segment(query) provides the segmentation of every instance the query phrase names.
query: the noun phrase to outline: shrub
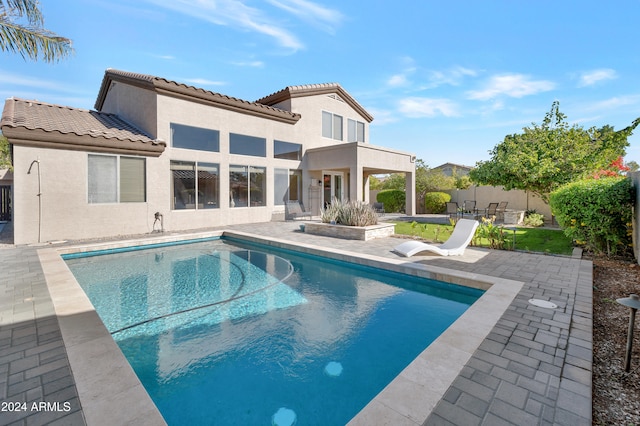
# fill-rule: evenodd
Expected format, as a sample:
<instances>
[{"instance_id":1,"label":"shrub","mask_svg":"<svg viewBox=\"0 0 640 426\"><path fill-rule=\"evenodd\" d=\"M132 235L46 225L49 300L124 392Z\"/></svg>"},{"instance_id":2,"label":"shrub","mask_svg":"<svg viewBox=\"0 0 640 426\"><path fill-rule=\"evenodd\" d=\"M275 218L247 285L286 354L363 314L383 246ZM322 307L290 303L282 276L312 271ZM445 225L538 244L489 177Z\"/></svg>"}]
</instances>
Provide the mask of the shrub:
<instances>
[{"instance_id":1,"label":"shrub","mask_svg":"<svg viewBox=\"0 0 640 426\"><path fill-rule=\"evenodd\" d=\"M537 227L544 225L544 215L537 213L530 213L526 215L525 216L524 221L524 225L528 226Z\"/></svg>"},{"instance_id":2,"label":"shrub","mask_svg":"<svg viewBox=\"0 0 640 426\"><path fill-rule=\"evenodd\" d=\"M509 248L510 242L504 228L495 224L495 216L491 218L482 218L481 224L477 228L474 237L474 244L479 246L483 240L486 240L489 248L503 250Z\"/></svg>"},{"instance_id":3,"label":"shrub","mask_svg":"<svg viewBox=\"0 0 640 426\"><path fill-rule=\"evenodd\" d=\"M404 191L400 190L392 189L387 190L382 190L377 194L376 201L384 204L385 212L399 212L404 211L406 200L406 195Z\"/></svg>"},{"instance_id":4,"label":"shrub","mask_svg":"<svg viewBox=\"0 0 640 426\"><path fill-rule=\"evenodd\" d=\"M334 198L329 206L322 210L321 219L323 223L329 223L333 222L349 226L366 226L378 224L378 215L371 206L360 201L355 201L343 202Z\"/></svg>"},{"instance_id":5,"label":"shrub","mask_svg":"<svg viewBox=\"0 0 640 426\"><path fill-rule=\"evenodd\" d=\"M451 197L449 194L441 192L432 192L425 194L424 198L426 213L444 213L446 210L446 203L450 201Z\"/></svg>"},{"instance_id":6,"label":"shrub","mask_svg":"<svg viewBox=\"0 0 640 426\"><path fill-rule=\"evenodd\" d=\"M550 194L550 206L565 234L594 253L605 253L609 255L626 252L631 244L630 230L631 226L633 197L631 183L628 178L588 179L566 184Z\"/></svg>"}]
</instances>

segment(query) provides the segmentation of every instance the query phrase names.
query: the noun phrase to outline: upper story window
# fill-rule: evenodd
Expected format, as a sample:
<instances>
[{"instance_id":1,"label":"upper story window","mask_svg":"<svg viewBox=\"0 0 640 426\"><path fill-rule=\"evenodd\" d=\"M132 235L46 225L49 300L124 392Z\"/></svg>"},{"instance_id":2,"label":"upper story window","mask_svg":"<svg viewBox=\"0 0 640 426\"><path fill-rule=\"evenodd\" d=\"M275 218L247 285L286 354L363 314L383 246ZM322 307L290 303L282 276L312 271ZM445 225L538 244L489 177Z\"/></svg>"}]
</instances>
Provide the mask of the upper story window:
<instances>
[{"instance_id":1,"label":"upper story window","mask_svg":"<svg viewBox=\"0 0 640 426\"><path fill-rule=\"evenodd\" d=\"M217 130L208 129L173 123L170 123L172 147L215 152L219 152L219 131Z\"/></svg>"},{"instance_id":2,"label":"upper story window","mask_svg":"<svg viewBox=\"0 0 640 426\"><path fill-rule=\"evenodd\" d=\"M251 156L266 157L266 139L258 137L232 133L229 134L230 154L250 155Z\"/></svg>"},{"instance_id":3,"label":"upper story window","mask_svg":"<svg viewBox=\"0 0 640 426\"><path fill-rule=\"evenodd\" d=\"M350 119L348 119L348 142L365 142L365 124L362 122Z\"/></svg>"},{"instance_id":4,"label":"upper story window","mask_svg":"<svg viewBox=\"0 0 640 426\"><path fill-rule=\"evenodd\" d=\"M343 140L343 117L339 115L333 114L322 110L322 136L338 140Z\"/></svg>"},{"instance_id":5,"label":"upper story window","mask_svg":"<svg viewBox=\"0 0 640 426\"><path fill-rule=\"evenodd\" d=\"M105 203L146 202L146 163L144 158L106 155L98 155L88 154L88 202L92 204Z\"/></svg>"},{"instance_id":6,"label":"upper story window","mask_svg":"<svg viewBox=\"0 0 640 426\"><path fill-rule=\"evenodd\" d=\"M300 144L274 140L274 158L281 159L298 160L302 160L302 145Z\"/></svg>"}]
</instances>

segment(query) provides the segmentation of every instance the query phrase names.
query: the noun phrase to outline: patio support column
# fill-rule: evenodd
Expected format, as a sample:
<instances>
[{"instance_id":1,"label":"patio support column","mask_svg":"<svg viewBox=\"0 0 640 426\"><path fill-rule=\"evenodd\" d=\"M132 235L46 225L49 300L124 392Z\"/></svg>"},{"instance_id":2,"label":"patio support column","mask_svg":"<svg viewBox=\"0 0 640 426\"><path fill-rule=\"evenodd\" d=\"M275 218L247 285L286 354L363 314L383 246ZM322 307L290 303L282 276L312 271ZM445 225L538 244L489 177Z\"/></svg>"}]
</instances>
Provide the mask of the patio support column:
<instances>
[{"instance_id":1,"label":"patio support column","mask_svg":"<svg viewBox=\"0 0 640 426\"><path fill-rule=\"evenodd\" d=\"M405 186L406 198L405 213L410 216L414 216L416 213L416 193L415 176L415 172L405 172Z\"/></svg>"},{"instance_id":2,"label":"patio support column","mask_svg":"<svg viewBox=\"0 0 640 426\"><path fill-rule=\"evenodd\" d=\"M349 192L351 200L363 200L363 167L357 165L350 168L350 183Z\"/></svg>"},{"instance_id":3,"label":"patio support column","mask_svg":"<svg viewBox=\"0 0 640 426\"><path fill-rule=\"evenodd\" d=\"M364 176L363 174L363 199L364 203L371 204L370 201L370 176L369 174L365 174Z\"/></svg>"}]
</instances>

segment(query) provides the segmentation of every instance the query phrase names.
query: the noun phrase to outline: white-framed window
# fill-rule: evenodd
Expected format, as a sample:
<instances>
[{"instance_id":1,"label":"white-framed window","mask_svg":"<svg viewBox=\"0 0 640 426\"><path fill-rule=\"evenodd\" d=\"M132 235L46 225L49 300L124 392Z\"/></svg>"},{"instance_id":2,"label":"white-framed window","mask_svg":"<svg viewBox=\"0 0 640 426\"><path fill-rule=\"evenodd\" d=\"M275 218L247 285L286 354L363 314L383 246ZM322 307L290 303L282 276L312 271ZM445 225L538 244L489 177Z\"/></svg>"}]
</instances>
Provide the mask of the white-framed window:
<instances>
[{"instance_id":1,"label":"white-framed window","mask_svg":"<svg viewBox=\"0 0 640 426\"><path fill-rule=\"evenodd\" d=\"M274 205L283 205L289 201L301 201L302 195L302 170L284 169L276 168L274 171Z\"/></svg>"},{"instance_id":2,"label":"white-framed window","mask_svg":"<svg viewBox=\"0 0 640 426\"><path fill-rule=\"evenodd\" d=\"M172 210L197 209L211 209L219 207L219 164L199 162L179 161L171 161L170 166L172 174Z\"/></svg>"},{"instance_id":3,"label":"white-framed window","mask_svg":"<svg viewBox=\"0 0 640 426\"><path fill-rule=\"evenodd\" d=\"M136 202L146 202L146 159L141 157L132 157L113 155L88 154L88 203L92 204Z\"/></svg>"},{"instance_id":4,"label":"white-framed window","mask_svg":"<svg viewBox=\"0 0 640 426\"><path fill-rule=\"evenodd\" d=\"M343 117L339 115L331 113L326 111L322 111L322 136L324 137L331 138L337 140L343 140Z\"/></svg>"},{"instance_id":5,"label":"white-framed window","mask_svg":"<svg viewBox=\"0 0 640 426\"><path fill-rule=\"evenodd\" d=\"M230 207L257 207L266 205L266 168L262 167L238 165L229 165L229 203Z\"/></svg>"},{"instance_id":6,"label":"white-framed window","mask_svg":"<svg viewBox=\"0 0 640 426\"><path fill-rule=\"evenodd\" d=\"M348 132L347 142L365 142L365 126L364 122L356 121L357 120L348 119Z\"/></svg>"}]
</instances>

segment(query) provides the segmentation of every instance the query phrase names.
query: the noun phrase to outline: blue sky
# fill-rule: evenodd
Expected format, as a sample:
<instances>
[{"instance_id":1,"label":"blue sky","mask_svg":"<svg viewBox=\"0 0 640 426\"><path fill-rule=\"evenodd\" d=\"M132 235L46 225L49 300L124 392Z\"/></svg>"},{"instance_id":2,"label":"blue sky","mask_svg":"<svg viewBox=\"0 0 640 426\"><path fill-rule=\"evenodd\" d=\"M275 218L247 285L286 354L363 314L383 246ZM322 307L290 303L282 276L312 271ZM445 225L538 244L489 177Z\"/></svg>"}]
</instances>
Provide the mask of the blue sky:
<instances>
[{"instance_id":1,"label":"blue sky","mask_svg":"<svg viewBox=\"0 0 640 426\"><path fill-rule=\"evenodd\" d=\"M360 2L325 0L40 0L47 28L73 40L76 53L69 59L53 64L26 62L19 56L0 51L0 96L26 98L92 110L105 69L112 68L158 76L252 101L291 85L338 82L374 116L370 129L370 143L415 153L431 167L447 162L469 165L489 158L488 152L508 134L519 133L533 122L540 123L556 99L569 122L587 128L609 124L620 130L640 116L640 56L636 50L640 34L640 0L598 1L424 1L408 0ZM640 161L640 128L630 139L626 160Z\"/></svg>"}]
</instances>

